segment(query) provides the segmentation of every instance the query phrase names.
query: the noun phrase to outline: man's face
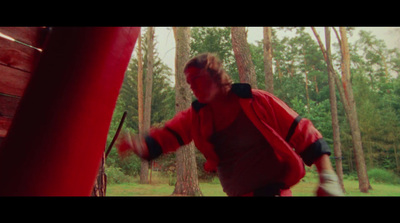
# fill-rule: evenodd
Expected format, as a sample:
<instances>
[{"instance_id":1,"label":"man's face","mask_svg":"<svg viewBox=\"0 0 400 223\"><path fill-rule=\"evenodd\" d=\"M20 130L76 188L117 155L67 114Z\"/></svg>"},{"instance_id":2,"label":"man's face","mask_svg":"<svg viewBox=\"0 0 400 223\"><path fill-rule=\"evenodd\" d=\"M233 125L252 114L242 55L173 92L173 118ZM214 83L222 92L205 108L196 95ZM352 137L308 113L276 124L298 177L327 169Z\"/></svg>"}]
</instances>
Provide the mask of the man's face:
<instances>
[{"instance_id":1,"label":"man's face","mask_svg":"<svg viewBox=\"0 0 400 223\"><path fill-rule=\"evenodd\" d=\"M189 84L194 94L200 103L208 103L212 101L218 93L219 89L217 85L213 80L210 75L205 69L201 69L193 67L189 67L185 72L186 78L187 83Z\"/></svg>"}]
</instances>

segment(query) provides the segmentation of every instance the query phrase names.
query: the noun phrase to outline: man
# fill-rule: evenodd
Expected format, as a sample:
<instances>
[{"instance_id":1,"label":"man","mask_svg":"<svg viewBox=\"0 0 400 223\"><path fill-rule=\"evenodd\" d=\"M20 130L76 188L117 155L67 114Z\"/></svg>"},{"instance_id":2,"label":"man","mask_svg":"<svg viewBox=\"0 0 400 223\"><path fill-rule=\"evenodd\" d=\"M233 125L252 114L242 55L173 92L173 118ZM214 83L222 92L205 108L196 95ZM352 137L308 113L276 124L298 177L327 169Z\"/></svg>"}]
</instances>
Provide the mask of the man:
<instances>
[{"instance_id":1,"label":"man","mask_svg":"<svg viewBox=\"0 0 400 223\"><path fill-rule=\"evenodd\" d=\"M141 157L148 160L154 159L164 153L174 152L181 146L189 143L193 140L196 146L203 154L207 160L203 167L207 171L217 171L224 191L229 196L291 196L290 187L296 184L305 174L304 163L309 166L315 163L320 177L320 185L317 191L317 196L339 196L343 195L336 175L329 160L330 150L322 136L310 121L300 116L279 99L266 91L251 89L250 84L232 84L231 80L223 68L220 60L212 54L206 53L197 56L188 61L184 69L187 81L197 99L190 108L179 113L161 128L153 128L147 135L143 137L126 134L120 138L117 146L120 154L130 150Z\"/></svg>"}]
</instances>

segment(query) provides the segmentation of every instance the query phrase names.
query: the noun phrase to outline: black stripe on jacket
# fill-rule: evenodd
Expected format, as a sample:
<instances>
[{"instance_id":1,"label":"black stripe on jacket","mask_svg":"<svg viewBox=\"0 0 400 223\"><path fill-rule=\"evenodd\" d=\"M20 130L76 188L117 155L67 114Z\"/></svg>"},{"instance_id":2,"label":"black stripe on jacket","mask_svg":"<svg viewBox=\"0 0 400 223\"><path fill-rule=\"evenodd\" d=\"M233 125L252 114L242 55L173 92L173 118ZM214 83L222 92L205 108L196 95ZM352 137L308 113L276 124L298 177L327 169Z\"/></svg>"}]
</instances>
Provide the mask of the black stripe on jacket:
<instances>
[{"instance_id":1,"label":"black stripe on jacket","mask_svg":"<svg viewBox=\"0 0 400 223\"><path fill-rule=\"evenodd\" d=\"M296 128L298 124L302 118L301 116L297 116L292 123L291 127L290 127L286 137L285 141L289 143L290 140L295 131Z\"/></svg>"},{"instance_id":2,"label":"black stripe on jacket","mask_svg":"<svg viewBox=\"0 0 400 223\"><path fill-rule=\"evenodd\" d=\"M165 129L175 136L180 146L183 146L184 144L183 140L179 134L177 132L170 128L166 127L165 128Z\"/></svg>"},{"instance_id":3,"label":"black stripe on jacket","mask_svg":"<svg viewBox=\"0 0 400 223\"><path fill-rule=\"evenodd\" d=\"M326 154L330 155L331 153L330 147L328 145L326 141L322 138L313 143L309 146L301 153L299 154L303 160L303 161L307 166L311 166L318 158L324 154ZM297 116L294 120L290 128L289 127L288 133L285 139L285 141L289 143L289 142L295 131L298 125L298 124L302 118L301 116Z\"/></svg>"}]
</instances>

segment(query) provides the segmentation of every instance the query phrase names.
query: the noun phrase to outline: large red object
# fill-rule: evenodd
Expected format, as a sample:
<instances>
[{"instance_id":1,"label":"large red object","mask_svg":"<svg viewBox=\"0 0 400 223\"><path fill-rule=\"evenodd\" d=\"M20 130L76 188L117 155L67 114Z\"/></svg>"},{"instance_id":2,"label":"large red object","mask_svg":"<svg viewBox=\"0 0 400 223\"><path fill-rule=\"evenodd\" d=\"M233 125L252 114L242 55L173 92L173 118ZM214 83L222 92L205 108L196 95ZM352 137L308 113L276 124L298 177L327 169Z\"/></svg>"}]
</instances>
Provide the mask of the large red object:
<instances>
[{"instance_id":1,"label":"large red object","mask_svg":"<svg viewBox=\"0 0 400 223\"><path fill-rule=\"evenodd\" d=\"M122 27L55 27L52 31L38 65L34 72L22 98L7 135L0 149L0 195L23 196L89 196L92 190L106 142L108 131L118 94L123 81L124 74L131 56L140 28Z\"/></svg>"}]
</instances>

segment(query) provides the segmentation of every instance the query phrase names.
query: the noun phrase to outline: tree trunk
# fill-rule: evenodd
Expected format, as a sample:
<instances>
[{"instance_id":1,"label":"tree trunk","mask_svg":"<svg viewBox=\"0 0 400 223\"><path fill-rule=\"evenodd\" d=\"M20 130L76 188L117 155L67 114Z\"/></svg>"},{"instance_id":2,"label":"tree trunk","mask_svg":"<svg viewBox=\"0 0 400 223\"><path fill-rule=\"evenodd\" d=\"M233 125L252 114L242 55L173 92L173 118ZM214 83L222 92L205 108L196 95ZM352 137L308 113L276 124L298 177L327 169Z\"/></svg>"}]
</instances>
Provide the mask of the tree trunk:
<instances>
[{"instance_id":1,"label":"tree trunk","mask_svg":"<svg viewBox=\"0 0 400 223\"><path fill-rule=\"evenodd\" d=\"M395 140L394 145L394 153L396 165L396 169L397 173L400 173L400 168L397 152L397 147L398 143L397 140Z\"/></svg>"},{"instance_id":2,"label":"tree trunk","mask_svg":"<svg viewBox=\"0 0 400 223\"><path fill-rule=\"evenodd\" d=\"M280 83L281 81L281 80L283 76L283 74L280 68L280 66L279 59L276 59L276 67L278 71L278 76Z\"/></svg>"},{"instance_id":3,"label":"tree trunk","mask_svg":"<svg viewBox=\"0 0 400 223\"><path fill-rule=\"evenodd\" d=\"M340 46L342 59L341 64L342 77L342 81L347 102L351 108L353 104L350 101L349 97L349 93L348 91L350 87L346 84L350 83L350 66L349 51L347 43L347 37L346 32L343 34L341 29L345 27L340 27L339 30L341 35L341 39Z\"/></svg>"},{"instance_id":4,"label":"tree trunk","mask_svg":"<svg viewBox=\"0 0 400 223\"><path fill-rule=\"evenodd\" d=\"M144 115L143 86L143 63L142 46L141 42L142 38L141 31L139 32L138 45L138 75L138 120L139 134L144 134ZM146 162L142 160L141 163L141 167L140 182L145 184L146 182L146 169L148 169L148 167L146 167ZM142 171L143 168L143 173Z\"/></svg>"},{"instance_id":5,"label":"tree trunk","mask_svg":"<svg viewBox=\"0 0 400 223\"><path fill-rule=\"evenodd\" d=\"M191 106L191 98L190 89L186 82L183 70L185 63L189 60L190 46L190 27L174 27L174 35L176 44L175 67L175 95L176 113L186 109ZM182 147L176 152L177 164L176 162L177 178L173 195L198 196L202 196L198 181L197 166L195 157L194 144L190 142L190 144Z\"/></svg>"},{"instance_id":6,"label":"tree trunk","mask_svg":"<svg viewBox=\"0 0 400 223\"><path fill-rule=\"evenodd\" d=\"M303 50L304 63L305 79L305 86L306 96L307 108L307 112L310 113L310 103L308 87L308 77L307 66L306 57L304 49Z\"/></svg>"},{"instance_id":7,"label":"tree trunk","mask_svg":"<svg viewBox=\"0 0 400 223\"><path fill-rule=\"evenodd\" d=\"M318 96L319 93L319 90L317 80L317 76L314 76L315 90ZM315 68L314 69L315 71Z\"/></svg>"},{"instance_id":8,"label":"tree trunk","mask_svg":"<svg viewBox=\"0 0 400 223\"><path fill-rule=\"evenodd\" d=\"M351 152L350 150L350 148L348 152L347 151L348 156L348 160L349 170L351 172L355 171L354 170L353 158L354 148Z\"/></svg>"},{"instance_id":9,"label":"tree trunk","mask_svg":"<svg viewBox=\"0 0 400 223\"><path fill-rule=\"evenodd\" d=\"M350 113L349 118L353 141L355 155L356 161L357 171L359 182L359 188L361 192L367 193L370 186L368 178L361 138L361 133L359 128L358 119L356 111L356 105L354 99L352 87L350 80L350 56L348 47L347 34L344 26L339 28L341 36L341 45L343 74L341 75L346 78L341 78L347 82L343 84L346 90L348 102L350 109Z\"/></svg>"},{"instance_id":10,"label":"tree trunk","mask_svg":"<svg viewBox=\"0 0 400 223\"><path fill-rule=\"evenodd\" d=\"M292 59L290 64L291 65L287 67L287 71L290 73L290 77L294 77L294 64L293 66L294 62L294 59Z\"/></svg>"},{"instance_id":11,"label":"tree trunk","mask_svg":"<svg viewBox=\"0 0 400 223\"><path fill-rule=\"evenodd\" d=\"M341 148L340 133L338 117L337 108L337 103L335 87L335 83L333 75L336 75L332 71L328 69L328 78L330 97L331 113L332 121L333 135L334 153L336 165L336 170L342 190L345 191L343 180L342 154ZM325 27L325 40L327 55L326 62L328 67L332 66L331 65L331 61L330 38L330 29L327 27Z\"/></svg>"},{"instance_id":12,"label":"tree trunk","mask_svg":"<svg viewBox=\"0 0 400 223\"><path fill-rule=\"evenodd\" d=\"M139 134L143 134L144 132L144 121L143 114L144 116L143 109L144 111L143 104L143 61L142 56L143 58L142 52L141 35L141 31L139 31L138 46L138 54L137 52L138 60L138 114Z\"/></svg>"},{"instance_id":13,"label":"tree trunk","mask_svg":"<svg viewBox=\"0 0 400 223\"><path fill-rule=\"evenodd\" d=\"M363 139L366 141L364 141L367 147L368 153L368 163L369 161L368 167L372 169L373 167L374 169L373 157L372 146L372 142L370 137L368 136ZM367 138L367 140L364 139Z\"/></svg>"},{"instance_id":14,"label":"tree trunk","mask_svg":"<svg viewBox=\"0 0 400 223\"><path fill-rule=\"evenodd\" d=\"M91 196L98 197L102 197L106 196L106 192L107 178L105 172L105 153L103 153L103 154L97 177L93 188Z\"/></svg>"},{"instance_id":15,"label":"tree trunk","mask_svg":"<svg viewBox=\"0 0 400 223\"><path fill-rule=\"evenodd\" d=\"M264 63L265 79L265 87L267 92L273 93L274 89L273 84L273 76L272 57L272 40L271 27L264 27L263 30L264 40L263 38L264 48L263 46L264 51L264 55L263 59Z\"/></svg>"},{"instance_id":16,"label":"tree trunk","mask_svg":"<svg viewBox=\"0 0 400 223\"><path fill-rule=\"evenodd\" d=\"M389 75L388 68L386 60L386 58L381 52L377 51L377 52L381 57L384 64L384 68L386 80L385 81L387 84L389 80Z\"/></svg>"},{"instance_id":17,"label":"tree trunk","mask_svg":"<svg viewBox=\"0 0 400 223\"><path fill-rule=\"evenodd\" d=\"M147 67L147 71L145 81L145 88L144 111L144 132L148 131L150 129L151 121L151 105L152 93L153 71L153 65L154 61L153 57L154 45L154 28L149 26L147 34L148 36L147 42L148 40L148 44ZM141 160L140 184L147 184L149 183L148 178L148 172L149 162L145 160Z\"/></svg>"},{"instance_id":18,"label":"tree trunk","mask_svg":"<svg viewBox=\"0 0 400 223\"><path fill-rule=\"evenodd\" d=\"M238 68L240 82L247 83L251 84L252 88L256 89L257 87L256 77L254 65L251 58L250 50L249 46L247 42L247 35L245 27L231 27L232 42L232 46Z\"/></svg>"}]
</instances>

